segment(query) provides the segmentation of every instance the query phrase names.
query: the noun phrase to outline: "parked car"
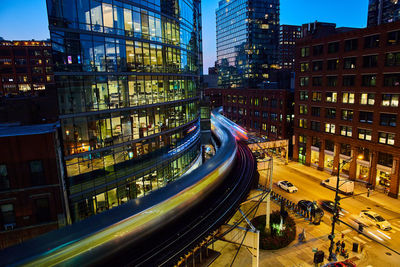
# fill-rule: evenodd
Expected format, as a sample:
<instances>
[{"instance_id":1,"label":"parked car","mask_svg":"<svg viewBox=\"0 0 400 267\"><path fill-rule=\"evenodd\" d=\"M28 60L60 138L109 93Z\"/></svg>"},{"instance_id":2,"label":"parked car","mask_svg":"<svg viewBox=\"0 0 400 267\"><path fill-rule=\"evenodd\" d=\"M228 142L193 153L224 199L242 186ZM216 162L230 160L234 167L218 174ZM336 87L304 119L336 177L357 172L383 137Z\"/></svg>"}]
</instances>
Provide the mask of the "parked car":
<instances>
[{"instance_id":1,"label":"parked car","mask_svg":"<svg viewBox=\"0 0 400 267\"><path fill-rule=\"evenodd\" d=\"M323 267L356 267L356 265L351 261L347 259L348 260L337 262L328 263L322 266Z\"/></svg>"},{"instance_id":2,"label":"parked car","mask_svg":"<svg viewBox=\"0 0 400 267\"><path fill-rule=\"evenodd\" d=\"M298 188L293 185L293 184L288 181L278 181L277 185L282 189L290 193L293 193L298 191Z\"/></svg>"},{"instance_id":3,"label":"parked car","mask_svg":"<svg viewBox=\"0 0 400 267\"><path fill-rule=\"evenodd\" d=\"M381 216L378 214L370 210L362 210L359 216L359 218L360 222L364 223L367 225L376 225L379 229L386 230L390 230L391 228L391 224Z\"/></svg>"},{"instance_id":4,"label":"parked car","mask_svg":"<svg viewBox=\"0 0 400 267\"><path fill-rule=\"evenodd\" d=\"M315 211L316 216L317 214L321 216L321 218L324 214L324 211L314 202L307 200L301 200L298 203L298 207L302 210L304 211L308 211L308 208L311 207L311 212Z\"/></svg>"},{"instance_id":5,"label":"parked car","mask_svg":"<svg viewBox=\"0 0 400 267\"><path fill-rule=\"evenodd\" d=\"M353 194L354 190L354 182L350 180L343 178L339 178L339 192L343 193L344 194ZM332 176L327 179L322 181L321 184L322 185L326 187L331 189L336 190L337 182L337 178L336 176Z\"/></svg>"},{"instance_id":6,"label":"parked car","mask_svg":"<svg viewBox=\"0 0 400 267\"><path fill-rule=\"evenodd\" d=\"M334 212L334 202L329 200L320 200L319 202L319 206L323 209L333 214ZM340 207L338 207L339 211L339 215L342 216L344 215L344 210Z\"/></svg>"}]
</instances>

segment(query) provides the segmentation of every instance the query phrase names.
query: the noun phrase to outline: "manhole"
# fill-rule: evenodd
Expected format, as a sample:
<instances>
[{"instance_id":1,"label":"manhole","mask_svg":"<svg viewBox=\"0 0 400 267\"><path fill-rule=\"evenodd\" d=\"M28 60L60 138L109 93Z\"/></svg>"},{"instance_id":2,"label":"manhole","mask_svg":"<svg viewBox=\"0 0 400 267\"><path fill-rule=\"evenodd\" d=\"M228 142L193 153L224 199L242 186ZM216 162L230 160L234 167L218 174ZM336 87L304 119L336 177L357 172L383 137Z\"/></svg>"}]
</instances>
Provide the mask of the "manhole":
<instances>
[{"instance_id":1,"label":"manhole","mask_svg":"<svg viewBox=\"0 0 400 267\"><path fill-rule=\"evenodd\" d=\"M389 256L393 255L389 252L384 253Z\"/></svg>"}]
</instances>

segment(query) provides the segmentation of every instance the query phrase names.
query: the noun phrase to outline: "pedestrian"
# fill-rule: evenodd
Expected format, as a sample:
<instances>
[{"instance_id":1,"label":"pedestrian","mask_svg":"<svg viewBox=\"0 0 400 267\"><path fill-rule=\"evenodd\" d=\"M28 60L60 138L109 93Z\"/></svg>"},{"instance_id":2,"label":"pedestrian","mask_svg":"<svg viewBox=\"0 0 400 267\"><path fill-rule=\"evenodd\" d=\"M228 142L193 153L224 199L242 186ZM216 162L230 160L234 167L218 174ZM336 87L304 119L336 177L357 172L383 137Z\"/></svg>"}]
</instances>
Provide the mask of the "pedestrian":
<instances>
[{"instance_id":1,"label":"pedestrian","mask_svg":"<svg viewBox=\"0 0 400 267\"><path fill-rule=\"evenodd\" d=\"M313 217L315 221L315 208L312 208L311 211L311 218L310 220L311 222Z\"/></svg>"},{"instance_id":2,"label":"pedestrian","mask_svg":"<svg viewBox=\"0 0 400 267\"><path fill-rule=\"evenodd\" d=\"M336 243L336 248L335 252L336 254L340 252L341 242L338 240Z\"/></svg>"},{"instance_id":3,"label":"pedestrian","mask_svg":"<svg viewBox=\"0 0 400 267\"><path fill-rule=\"evenodd\" d=\"M345 244L344 239L341 243L341 247L343 251L345 248Z\"/></svg>"}]
</instances>

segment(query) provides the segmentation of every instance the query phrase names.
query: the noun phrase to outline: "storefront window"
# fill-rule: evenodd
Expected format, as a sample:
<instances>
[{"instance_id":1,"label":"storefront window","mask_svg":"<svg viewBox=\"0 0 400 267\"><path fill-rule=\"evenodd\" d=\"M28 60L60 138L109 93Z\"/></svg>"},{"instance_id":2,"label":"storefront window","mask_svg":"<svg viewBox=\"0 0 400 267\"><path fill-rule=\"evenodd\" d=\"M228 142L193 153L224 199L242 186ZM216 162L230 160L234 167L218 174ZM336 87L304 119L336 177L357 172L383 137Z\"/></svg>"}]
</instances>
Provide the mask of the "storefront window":
<instances>
[{"instance_id":1,"label":"storefront window","mask_svg":"<svg viewBox=\"0 0 400 267\"><path fill-rule=\"evenodd\" d=\"M378 187L389 188L390 186L390 172L381 170L377 170L376 185Z\"/></svg>"},{"instance_id":2,"label":"storefront window","mask_svg":"<svg viewBox=\"0 0 400 267\"><path fill-rule=\"evenodd\" d=\"M340 162L340 168L341 166L340 172L346 175L349 175L350 164L349 159L342 159L341 157Z\"/></svg>"},{"instance_id":3,"label":"storefront window","mask_svg":"<svg viewBox=\"0 0 400 267\"><path fill-rule=\"evenodd\" d=\"M361 165L359 162L357 165L356 173L358 181L359 180L366 181L364 182L369 182L369 179L370 167L365 165Z\"/></svg>"},{"instance_id":4,"label":"storefront window","mask_svg":"<svg viewBox=\"0 0 400 267\"><path fill-rule=\"evenodd\" d=\"M334 160L333 155L332 155L325 153L324 162L324 168L332 170L333 168L333 164Z\"/></svg>"},{"instance_id":5,"label":"storefront window","mask_svg":"<svg viewBox=\"0 0 400 267\"><path fill-rule=\"evenodd\" d=\"M305 164L306 154L306 147L302 146L300 146L299 149L299 162L303 164Z\"/></svg>"},{"instance_id":6,"label":"storefront window","mask_svg":"<svg viewBox=\"0 0 400 267\"><path fill-rule=\"evenodd\" d=\"M317 165L318 167L319 161L319 156L320 152L312 149L311 152L311 164Z\"/></svg>"}]
</instances>

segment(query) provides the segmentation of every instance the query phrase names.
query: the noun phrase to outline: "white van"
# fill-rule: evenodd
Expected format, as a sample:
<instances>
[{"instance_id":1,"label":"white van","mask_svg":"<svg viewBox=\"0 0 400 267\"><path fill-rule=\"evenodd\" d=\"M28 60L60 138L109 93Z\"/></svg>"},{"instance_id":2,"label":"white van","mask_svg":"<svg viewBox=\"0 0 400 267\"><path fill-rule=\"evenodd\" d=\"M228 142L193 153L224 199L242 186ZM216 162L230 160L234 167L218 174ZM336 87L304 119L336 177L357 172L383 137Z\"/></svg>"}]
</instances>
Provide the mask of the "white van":
<instances>
[{"instance_id":1,"label":"white van","mask_svg":"<svg viewBox=\"0 0 400 267\"><path fill-rule=\"evenodd\" d=\"M340 192L344 194L353 194L354 192L354 182L350 180L340 177L339 182L339 192ZM328 188L335 190L337 185L337 177L335 176L333 176L321 182L321 186L322 185Z\"/></svg>"}]
</instances>

